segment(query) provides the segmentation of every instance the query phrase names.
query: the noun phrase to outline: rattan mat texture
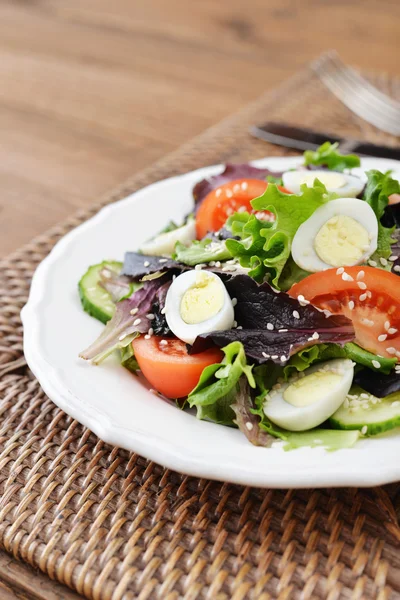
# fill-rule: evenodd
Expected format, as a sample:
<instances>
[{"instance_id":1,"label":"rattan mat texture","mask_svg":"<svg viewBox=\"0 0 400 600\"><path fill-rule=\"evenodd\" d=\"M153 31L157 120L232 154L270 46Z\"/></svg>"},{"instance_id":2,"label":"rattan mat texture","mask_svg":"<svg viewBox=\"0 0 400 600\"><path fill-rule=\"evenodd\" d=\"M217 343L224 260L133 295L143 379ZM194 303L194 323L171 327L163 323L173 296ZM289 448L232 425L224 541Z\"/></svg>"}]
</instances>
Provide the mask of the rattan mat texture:
<instances>
[{"instance_id":1,"label":"rattan mat texture","mask_svg":"<svg viewBox=\"0 0 400 600\"><path fill-rule=\"evenodd\" d=\"M400 483L373 489L317 489L294 491L258 489L193 478L170 471L142 457L108 445L56 407L45 395L23 360L20 310L27 299L32 272L61 236L105 205L157 180L212 163L247 160L264 156L284 154L284 150L250 138L248 126L271 118L394 145L400 142L357 119L325 90L308 68L273 92L268 93L237 114L220 123L164 159L135 176L88 211L81 212L0 262L0 495L0 544L4 549L88 598L118 600L184 600L351 599L400 599L400 531L397 520L400 509ZM400 81L381 75L374 77L379 86L400 98ZM56 598L48 591L35 590L38 598Z\"/></svg>"}]
</instances>

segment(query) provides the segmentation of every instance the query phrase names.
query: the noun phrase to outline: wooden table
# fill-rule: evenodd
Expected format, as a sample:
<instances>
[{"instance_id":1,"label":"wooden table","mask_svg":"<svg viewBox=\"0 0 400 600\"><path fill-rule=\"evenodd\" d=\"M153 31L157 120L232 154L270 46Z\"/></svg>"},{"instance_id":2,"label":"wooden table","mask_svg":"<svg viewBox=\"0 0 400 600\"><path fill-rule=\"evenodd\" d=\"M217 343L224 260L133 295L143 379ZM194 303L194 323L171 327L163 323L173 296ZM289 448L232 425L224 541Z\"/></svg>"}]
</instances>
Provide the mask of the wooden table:
<instances>
[{"instance_id":1,"label":"wooden table","mask_svg":"<svg viewBox=\"0 0 400 600\"><path fill-rule=\"evenodd\" d=\"M148 164L290 75L323 50L336 47L344 59L362 67L398 73L400 4L397 0L350 0L343 2L276 0L112 0L3 0L0 5L0 217L1 223L0 256L11 251L80 207L91 203L100 195L137 170Z\"/></svg>"}]
</instances>

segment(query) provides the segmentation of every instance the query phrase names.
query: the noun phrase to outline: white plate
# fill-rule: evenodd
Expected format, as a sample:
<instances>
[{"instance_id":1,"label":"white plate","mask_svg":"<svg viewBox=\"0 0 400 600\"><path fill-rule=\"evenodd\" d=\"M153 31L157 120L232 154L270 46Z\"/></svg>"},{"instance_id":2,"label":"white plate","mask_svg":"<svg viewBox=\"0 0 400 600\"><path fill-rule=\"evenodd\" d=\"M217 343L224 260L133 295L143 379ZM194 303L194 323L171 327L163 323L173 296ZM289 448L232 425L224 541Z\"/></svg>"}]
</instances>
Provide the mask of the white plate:
<instances>
[{"instance_id":1,"label":"white plate","mask_svg":"<svg viewBox=\"0 0 400 600\"><path fill-rule=\"evenodd\" d=\"M143 382L122 368L116 359L110 359L97 368L78 358L78 353L99 334L103 326L82 311L77 291L77 282L88 267L105 259L122 259L126 250L133 250L172 219L178 220L192 208L191 189L203 177L220 172L221 166L214 166L156 183L102 210L94 217L65 236L39 266L33 278L29 300L22 312L24 328L24 349L28 364L50 398L67 413L88 427L105 441L138 453L172 469L193 475L250 485L274 487L371 486L400 479L400 433L359 442L355 448L330 453L321 448L305 448L285 453L280 446L269 449L253 447L238 430L198 420L192 415L181 411L150 393ZM299 163L299 158L271 158L254 162L256 166L269 166L273 170L290 168ZM400 172L400 162L365 158L363 168L394 169Z\"/></svg>"}]
</instances>

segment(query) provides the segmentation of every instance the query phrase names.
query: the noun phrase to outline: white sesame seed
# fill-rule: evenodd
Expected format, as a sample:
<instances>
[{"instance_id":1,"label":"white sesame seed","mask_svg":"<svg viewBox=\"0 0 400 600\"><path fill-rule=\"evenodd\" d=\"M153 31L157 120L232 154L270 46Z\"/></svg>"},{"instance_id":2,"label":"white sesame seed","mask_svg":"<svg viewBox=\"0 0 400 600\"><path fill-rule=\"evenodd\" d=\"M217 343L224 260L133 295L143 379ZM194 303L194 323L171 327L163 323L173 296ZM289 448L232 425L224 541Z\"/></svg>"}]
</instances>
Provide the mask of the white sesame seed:
<instances>
[{"instance_id":1,"label":"white sesame seed","mask_svg":"<svg viewBox=\"0 0 400 600\"><path fill-rule=\"evenodd\" d=\"M237 321L234 320L233 323L233 328L236 328L238 324L237 325Z\"/></svg>"},{"instance_id":2,"label":"white sesame seed","mask_svg":"<svg viewBox=\"0 0 400 600\"><path fill-rule=\"evenodd\" d=\"M155 333L154 332L153 328L150 327L148 330L148 332L147 332L149 336L151 336Z\"/></svg>"},{"instance_id":3,"label":"white sesame seed","mask_svg":"<svg viewBox=\"0 0 400 600\"><path fill-rule=\"evenodd\" d=\"M372 364L374 368L375 367L377 369L379 369L381 365L380 364L377 360L372 360Z\"/></svg>"},{"instance_id":4,"label":"white sesame seed","mask_svg":"<svg viewBox=\"0 0 400 600\"><path fill-rule=\"evenodd\" d=\"M176 277L175 273L174 275L173 273L172 280L173 281L175 281Z\"/></svg>"},{"instance_id":5,"label":"white sesame seed","mask_svg":"<svg viewBox=\"0 0 400 600\"><path fill-rule=\"evenodd\" d=\"M299 319L300 319L300 316L298 311L296 310L294 310L293 313L292 312L294 318Z\"/></svg>"},{"instance_id":6,"label":"white sesame seed","mask_svg":"<svg viewBox=\"0 0 400 600\"><path fill-rule=\"evenodd\" d=\"M378 336L378 341L381 342L385 341L387 338L387 334L382 334Z\"/></svg>"},{"instance_id":7,"label":"white sesame seed","mask_svg":"<svg viewBox=\"0 0 400 600\"><path fill-rule=\"evenodd\" d=\"M370 327L374 326L375 322L374 321L367 318L362 318L361 321L363 324L369 327Z\"/></svg>"},{"instance_id":8,"label":"white sesame seed","mask_svg":"<svg viewBox=\"0 0 400 600\"><path fill-rule=\"evenodd\" d=\"M365 425L364 425L361 430L361 434L364 435L366 435L368 430L367 426Z\"/></svg>"},{"instance_id":9,"label":"white sesame seed","mask_svg":"<svg viewBox=\"0 0 400 600\"><path fill-rule=\"evenodd\" d=\"M236 327L236 329L241 330L243 329L243 326L239 325Z\"/></svg>"},{"instance_id":10,"label":"white sesame seed","mask_svg":"<svg viewBox=\"0 0 400 600\"><path fill-rule=\"evenodd\" d=\"M344 267L339 267L336 272L337 275L342 275L344 272Z\"/></svg>"},{"instance_id":11,"label":"white sesame seed","mask_svg":"<svg viewBox=\"0 0 400 600\"><path fill-rule=\"evenodd\" d=\"M147 319L152 320L155 318L155 315L151 313L149 313L146 315Z\"/></svg>"},{"instance_id":12,"label":"white sesame seed","mask_svg":"<svg viewBox=\"0 0 400 600\"><path fill-rule=\"evenodd\" d=\"M278 359L278 355L273 355L272 354L271 359L275 360Z\"/></svg>"},{"instance_id":13,"label":"white sesame seed","mask_svg":"<svg viewBox=\"0 0 400 600\"><path fill-rule=\"evenodd\" d=\"M350 300L348 303L348 308L351 310L353 310L355 306L355 304L353 300Z\"/></svg>"},{"instance_id":14,"label":"white sesame seed","mask_svg":"<svg viewBox=\"0 0 400 600\"><path fill-rule=\"evenodd\" d=\"M342 280L345 281L354 281L353 277L347 273L345 271L342 275Z\"/></svg>"},{"instance_id":15,"label":"white sesame seed","mask_svg":"<svg viewBox=\"0 0 400 600\"><path fill-rule=\"evenodd\" d=\"M241 188L240 184L235 184L233 187L233 191L235 192L239 192L240 190L240 186Z\"/></svg>"},{"instance_id":16,"label":"white sesame seed","mask_svg":"<svg viewBox=\"0 0 400 600\"><path fill-rule=\"evenodd\" d=\"M380 257L380 259L379 259L382 266L387 266L388 262L386 258Z\"/></svg>"},{"instance_id":17,"label":"white sesame seed","mask_svg":"<svg viewBox=\"0 0 400 600\"><path fill-rule=\"evenodd\" d=\"M367 293L364 293L359 296L359 300L362 302L366 300L367 298Z\"/></svg>"},{"instance_id":18,"label":"white sesame seed","mask_svg":"<svg viewBox=\"0 0 400 600\"><path fill-rule=\"evenodd\" d=\"M164 315L166 311L165 307L163 307L160 312Z\"/></svg>"},{"instance_id":19,"label":"white sesame seed","mask_svg":"<svg viewBox=\"0 0 400 600\"><path fill-rule=\"evenodd\" d=\"M367 293L367 297L370 298L372 298L372 294L371 291L368 290L366 293Z\"/></svg>"},{"instance_id":20,"label":"white sesame seed","mask_svg":"<svg viewBox=\"0 0 400 600\"><path fill-rule=\"evenodd\" d=\"M318 332L314 332L312 336L312 339L316 340L320 338L318 337L320 337Z\"/></svg>"},{"instance_id":21,"label":"white sesame seed","mask_svg":"<svg viewBox=\"0 0 400 600\"><path fill-rule=\"evenodd\" d=\"M285 362L287 359L288 358L284 355L283 354L280 358L281 362Z\"/></svg>"},{"instance_id":22,"label":"white sesame seed","mask_svg":"<svg viewBox=\"0 0 400 600\"><path fill-rule=\"evenodd\" d=\"M119 337L119 341L125 340L124 339L128 336L126 335L128 334L124 333L120 336Z\"/></svg>"},{"instance_id":23,"label":"white sesame seed","mask_svg":"<svg viewBox=\"0 0 400 600\"><path fill-rule=\"evenodd\" d=\"M195 265L195 270L200 270L204 267L203 266L200 262L200 264Z\"/></svg>"},{"instance_id":24,"label":"white sesame seed","mask_svg":"<svg viewBox=\"0 0 400 600\"><path fill-rule=\"evenodd\" d=\"M357 284L360 289L365 290L367 289L367 285L363 282L362 281L358 281Z\"/></svg>"},{"instance_id":25,"label":"white sesame seed","mask_svg":"<svg viewBox=\"0 0 400 600\"><path fill-rule=\"evenodd\" d=\"M231 299L232 306L235 307L237 304L237 297L236 299L235 297Z\"/></svg>"},{"instance_id":26,"label":"white sesame seed","mask_svg":"<svg viewBox=\"0 0 400 600\"><path fill-rule=\"evenodd\" d=\"M215 194L217 198L221 195L222 191L220 188L218 188L215 193Z\"/></svg>"},{"instance_id":27,"label":"white sesame seed","mask_svg":"<svg viewBox=\"0 0 400 600\"><path fill-rule=\"evenodd\" d=\"M220 268L221 266L221 265L220 261L216 261L215 263L215 267Z\"/></svg>"},{"instance_id":28,"label":"white sesame seed","mask_svg":"<svg viewBox=\"0 0 400 600\"><path fill-rule=\"evenodd\" d=\"M253 427L253 423L249 422L246 422L246 428L250 431L252 430L254 426Z\"/></svg>"},{"instance_id":29,"label":"white sesame seed","mask_svg":"<svg viewBox=\"0 0 400 600\"><path fill-rule=\"evenodd\" d=\"M279 329L279 333L284 333L288 332L288 329Z\"/></svg>"},{"instance_id":30,"label":"white sesame seed","mask_svg":"<svg viewBox=\"0 0 400 600\"><path fill-rule=\"evenodd\" d=\"M144 267L147 267L145 268L149 267L150 263L149 261L144 261Z\"/></svg>"},{"instance_id":31,"label":"white sesame seed","mask_svg":"<svg viewBox=\"0 0 400 600\"><path fill-rule=\"evenodd\" d=\"M164 346L168 344L168 341L164 339L160 341L159 344L159 345L163 345Z\"/></svg>"},{"instance_id":32,"label":"white sesame seed","mask_svg":"<svg viewBox=\"0 0 400 600\"><path fill-rule=\"evenodd\" d=\"M396 265L393 267L393 271L398 272L400 272L400 265Z\"/></svg>"},{"instance_id":33,"label":"white sesame seed","mask_svg":"<svg viewBox=\"0 0 400 600\"><path fill-rule=\"evenodd\" d=\"M368 263L369 265L373 267L377 267L377 262L373 260L369 260Z\"/></svg>"},{"instance_id":34,"label":"white sesame seed","mask_svg":"<svg viewBox=\"0 0 400 600\"><path fill-rule=\"evenodd\" d=\"M226 192L226 197L231 198L233 196L233 192L231 190L227 189Z\"/></svg>"},{"instance_id":35,"label":"white sesame seed","mask_svg":"<svg viewBox=\"0 0 400 600\"><path fill-rule=\"evenodd\" d=\"M158 393L154 388L150 388L149 391L151 393L158 396Z\"/></svg>"},{"instance_id":36,"label":"white sesame seed","mask_svg":"<svg viewBox=\"0 0 400 600\"><path fill-rule=\"evenodd\" d=\"M389 257L389 261L394 262L397 260L398 260L399 257L395 255L393 255Z\"/></svg>"},{"instance_id":37,"label":"white sesame seed","mask_svg":"<svg viewBox=\"0 0 400 600\"><path fill-rule=\"evenodd\" d=\"M245 206L240 206L237 211L239 213L243 213L247 211L247 207Z\"/></svg>"},{"instance_id":38,"label":"white sesame seed","mask_svg":"<svg viewBox=\"0 0 400 600\"><path fill-rule=\"evenodd\" d=\"M135 308L133 308L130 312L130 313L132 316L136 314L139 310L139 308L137 307Z\"/></svg>"},{"instance_id":39,"label":"white sesame seed","mask_svg":"<svg viewBox=\"0 0 400 600\"><path fill-rule=\"evenodd\" d=\"M388 331L390 327L390 323L389 321L385 321L384 325L384 329L387 331Z\"/></svg>"},{"instance_id":40,"label":"white sesame seed","mask_svg":"<svg viewBox=\"0 0 400 600\"><path fill-rule=\"evenodd\" d=\"M369 399L369 395L363 392L363 393L360 394L360 397L364 399Z\"/></svg>"},{"instance_id":41,"label":"white sesame seed","mask_svg":"<svg viewBox=\"0 0 400 600\"><path fill-rule=\"evenodd\" d=\"M268 358L270 356L268 355L267 355L263 350L262 355L264 358Z\"/></svg>"},{"instance_id":42,"label":"white sesame seed","mask_svg":"<svg viewBox=\"0 0 400 600\"><path fill-rule=\"evenodd\" d=\"M365 273L362 269L357 275L356 279L358 280L356 281L359 281L363 279L365 275Z\"/></svg>"},{"instance_id":43,"label":"white sesame seed","mask_svg":"<svg viewBox=\"0 0 400 600\"><path fill-rule=\"evenodd\" d=\"M136 326L140 324L141 322L141 318L137 318L133 323L133 326Z\"/></svg>"},{"instance_id":44,"label":"white sesame seed","mask_svg":"<svg viewBox=\"0 0 400 600\"><path fill-rule=\"evenodd\" d=\"M144 337L144 339L148 340L149 339L152 337L148 334L147 333Z\"/></svg>"},{"instance_id":45,"label":"white sesame seed","mask_svg":"<svg viewBox=\"0 0 400 600\"><path fill-rule=\"evenodd\" d=\"M274 325L271 323L267 323L267 329L271 331L274 329Z\"/></svg>"},{"instance_id":46,"label":"white sesame seed","mask_svg":"<svg viewBox=\"0 0 400 600\"><path fill-rule=\"evenodd\" d=\"M398 330L395 328L390 328L389 327L388 332L390 335L395 335L393 334L397 333Z\"/></svg>"},{"instance_id":47,"label":"white sesame seed","mask_svg":"<svg viewBox=\"0 0 400 600\"><path fill-rule=\"evenodd\" d=\"M396 354L396 348L392 347L387 347L386 350L389 354L393 355Z\"/></svg>"},{"instance_id":48,"label":"white sesame seed","mask_svg":"<svg viewBox=\"0 0 400 600\"><path fill-rule=\"evenodd\" d=\"M211 261L208 263L210 267L214 267L215 265L215 261Z\"/></svg>"},{"instance_id":49,"label":"white sesame seed","mask_svg":"<svg viewBox=\"0 0 400 600\"><path fill-rule=\"evenodd\" d=\"M242 190L246 190L248 187L248 183L246 182L242 182L241 186L242 188Z\"/></svg>"}]
</instances>

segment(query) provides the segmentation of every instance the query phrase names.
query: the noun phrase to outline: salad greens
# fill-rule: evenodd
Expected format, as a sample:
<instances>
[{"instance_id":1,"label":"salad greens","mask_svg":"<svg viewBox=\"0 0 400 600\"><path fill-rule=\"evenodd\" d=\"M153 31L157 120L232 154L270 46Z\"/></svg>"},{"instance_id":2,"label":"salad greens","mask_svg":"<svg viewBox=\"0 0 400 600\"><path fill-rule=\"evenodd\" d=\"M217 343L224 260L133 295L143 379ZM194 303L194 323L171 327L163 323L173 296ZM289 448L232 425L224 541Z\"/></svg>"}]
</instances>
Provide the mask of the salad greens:
<instances>
[{"instance_id":1,"label":"salad greens","mask_svg":"<svg viewBox=\"0 0 400 600\"><path fill-rule=\"evenodd\" d=\"M235 214L229 219L228 224L233 234L239 237L240 241L232 239L226 242L227 247L233 256L238 258L242 266L251 268L249 275L261 282L268 275L270 281L274 287L279 288L279 279L290 256L292 241L297 230L301 224L309 218L318 207L329 201L331 197L322 183L315 179L313 187L301 186L302 193L298 195L289 195L281 192L275 184L270 184L263 195L250 202L255 210L272 212L275 216L275 221L271 222L264 221L249 213Z\"/></svg>"},{"instance_id":2,"label":"salad greens","mask_svg":"<svg viewBox=\"0 0 400 600\"><path fill-rule=\"evenodd\" d=\"M187 246L182 243L178 242L175 247L175 259L179 262L190 266L194 266L197 264L208 263L212 261L223 261L233 258L224 241L214 241L208 238L203 240L194 242L189 246Z\"/></svg>"},{"instance_id":3,"label":"salad greens","mask_svg":"<svg viewBox=\"0 0 400 600\"><path fill-rule=\"evenodd\" d=\"M329 169L341 172L345 170L360 166L360 158L356 155L352 154L342 155L338 149L339 143L337 142L333 144L327 141L319 147L316 151L308 150L304 152L304 162L305 166L313 165L314 166L324 166Z\"/></svg>"}]
</instances>

